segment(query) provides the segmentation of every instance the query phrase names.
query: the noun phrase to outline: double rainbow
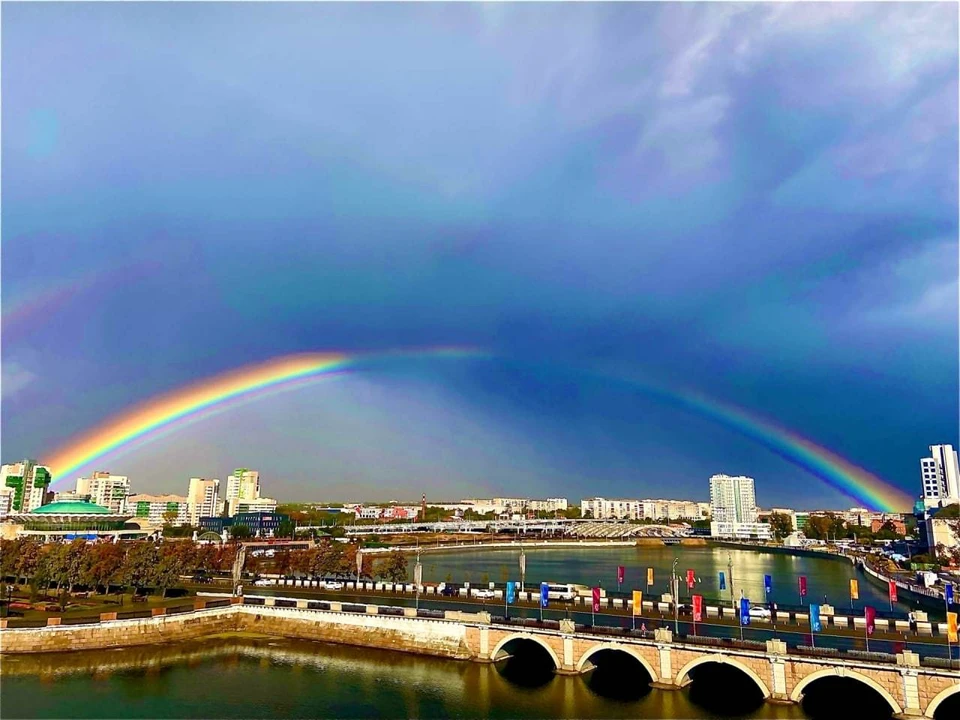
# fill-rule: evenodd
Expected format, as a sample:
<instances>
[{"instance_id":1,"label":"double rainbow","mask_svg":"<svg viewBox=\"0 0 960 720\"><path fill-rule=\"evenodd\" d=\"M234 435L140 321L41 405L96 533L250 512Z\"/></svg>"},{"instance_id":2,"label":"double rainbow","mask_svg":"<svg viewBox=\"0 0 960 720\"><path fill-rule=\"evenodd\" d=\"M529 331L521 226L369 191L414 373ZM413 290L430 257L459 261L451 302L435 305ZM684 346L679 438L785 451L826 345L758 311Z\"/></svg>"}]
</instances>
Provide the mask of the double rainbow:
<instances>
[{"instance_id":1,"label":"double rainbow","mask_svg":"<svg viewBox=\"0 0 960 720\"><path fill-rule=\"evenodd\" d=\"M289 355L224 373L152 398L72 440L48 456L47 461L57 482L67 479L107 456L127 451L178 428L257 397L298 387L362 365L367 361L393 357L489 357L481 351L463 348L435 348L424 350L371 355L332 353L314 353ZM663 387L640 381L606 377L606 379L624 383L638 391L720 423L760 444L789 462L802 468L842 493L867 507L889 512L909 510L913 499L905 492L801 435L738 407L689 391Z\"/></svg>"}]
</instances>

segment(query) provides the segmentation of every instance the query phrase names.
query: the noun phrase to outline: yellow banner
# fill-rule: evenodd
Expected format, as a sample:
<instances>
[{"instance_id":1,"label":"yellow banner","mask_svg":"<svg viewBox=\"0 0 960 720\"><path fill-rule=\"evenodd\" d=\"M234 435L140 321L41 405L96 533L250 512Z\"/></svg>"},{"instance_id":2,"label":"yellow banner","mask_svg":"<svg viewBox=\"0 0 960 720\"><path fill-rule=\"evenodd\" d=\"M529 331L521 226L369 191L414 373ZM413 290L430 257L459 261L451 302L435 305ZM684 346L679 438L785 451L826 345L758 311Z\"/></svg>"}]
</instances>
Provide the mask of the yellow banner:
<instances>
[{"instance_id":1,"label":"yellow banner","mask_svg":"<svg viewBox=\"0 0 960 720\"><path fill-rule=\"evenodd\" d=\"M633 602L632 613L635 617L641 614L642 606L642 592L640 591L634 590L632 594L633 598Z\"/></svg>"},{"instance_id":2,"label":"yellow banner","mask_svg":"<svg viewBox=\"0 0 960 720\"><path fill-rule=\"evenodd\" d=\"M958 642L958 613L952 612L948 612L947 615L948 637L949 641L954 643Z\"/></svg>"},{"instance_id":3,"label":"yellow banner","mask_svg":"<svg viewBox=\"0 0 960 720\"><path fill-rule=\"evenodd\" d=\"M854 579L850 579L850 597L855 600L859 599L858 584L858 580Z\"/></svg>"},{"instance_id":4,"label":"yellow banner","mask_svg":"<svg viewBox=\"0 0 960 720\"><path fill-rule=\"evenodd\" d=\"M647 585L652 587L654 580L654 570L652 567L648 567L647 572Z\"/></svg>"}]
</instances>

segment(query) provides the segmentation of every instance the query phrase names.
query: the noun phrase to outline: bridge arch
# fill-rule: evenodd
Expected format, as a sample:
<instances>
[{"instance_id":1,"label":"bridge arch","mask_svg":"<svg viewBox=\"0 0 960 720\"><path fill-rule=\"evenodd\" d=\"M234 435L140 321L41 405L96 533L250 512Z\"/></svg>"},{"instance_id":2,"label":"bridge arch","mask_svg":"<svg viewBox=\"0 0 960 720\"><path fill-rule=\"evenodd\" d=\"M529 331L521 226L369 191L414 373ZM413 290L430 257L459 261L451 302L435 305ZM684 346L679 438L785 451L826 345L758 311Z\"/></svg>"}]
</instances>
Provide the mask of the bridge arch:
<instances>
[{"instance_id":1,"label":"bridge arch","mask_svg":"<svg viewBox=\"0 0 960 720\"><path fill-rule=\"evenodd\" d=\"M760 690L764 699L770 698L771 694L767 686L757 673L746 665L734 658L728 656L717 654L708 654L694 659L688 662L678 673L675 681L678 686L682 686L687 683L690 672L699 665L711 663L727 664L736 668L741 671L754 681Z\"/></svg>"},{"instance_id":2,"label":"bridge arch","mask_svg":"<svg viewBox=\"0 0 960 720\"><path fill-rule=\"evenodd\" d=\"M603 642L593 646L582 655L576 666L577 672L582 672L590 657L596 653L605 650L624 652L636 660L642 665L649 675L652 682L659 682L659 677L652 665L632 646L608 642Z\"/></svg>"},{"instance_id":3,"label":"bridge arch","mask_svg":"<svg viewBox=\"0 0 960 720\"><path fill-rule=\"evenodd\" d=\"M960 693L960 684L955 684L939 692L930 702L927 707L925 713L925 717L929 718L933 718L937 709L938 709L941 704L954 694Z\"/></svg>"},{"instance_id":4,"label":"bridge arch","mask_svg":"<svg viewBox=\"0 0 960 720\"><path fill-rule=\"evenodd\" d=\"M490 656L490 660L496 662L500 653L509 643L517 641L528 641L536 643L546 651L550 657L554 665L554 669L558 670L562 668L562 663L553 649L542 638L530 633L513 633L501 639L495 646L491 652Z\"/></svg>"},{"instance_id":5,"label":"bridge arch","mask_svg":"<svg viewBox=\"0 0 960 720\"><path fill-rule=\"evenodd\" d=\"M808 685L823 677L837 677L853 679L861 682L877 692L888 704L894 714L902 714L903 711L895 698L882 686L871 678L854 670L842 666L822 669L814 672L801 679L794 688L790 695L790 699L798 703L802 701L804 690Z\"/></svg>"}]
</instances>

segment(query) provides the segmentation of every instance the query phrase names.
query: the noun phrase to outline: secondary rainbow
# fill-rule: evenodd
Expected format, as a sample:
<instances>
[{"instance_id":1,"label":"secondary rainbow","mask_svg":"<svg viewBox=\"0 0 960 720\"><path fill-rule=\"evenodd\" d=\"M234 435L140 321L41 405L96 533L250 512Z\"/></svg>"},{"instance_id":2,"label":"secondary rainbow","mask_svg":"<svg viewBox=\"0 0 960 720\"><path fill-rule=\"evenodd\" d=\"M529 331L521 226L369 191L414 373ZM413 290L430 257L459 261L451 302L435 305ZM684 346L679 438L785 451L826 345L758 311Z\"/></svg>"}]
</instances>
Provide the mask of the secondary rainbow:
<instances>
[{"instance_id":1,"label":"secondary rainbow","mask_svg":"<svg viewBox=\"0 0 960 720\"><path fill-rule=\"evenodd\" d=\"M311 353L286 356L218 375L148 400L71 441L47 457L56 483L65 480L105 456L129 450L188 423L229 408L234 404L262 395L297 387L371 361L393 357L490 357L481 351L465 348L437 348L424 350L373 354ZM585 374L624 384L638 391L719 423L755 441L786 460L812 474L840 492L869 507L889 512L905 511L911 507L912 499L908 494L809 439L739 407L688 390L666 387L646 382L573 369L577 374Z\"/></svg>"}]
</instances>

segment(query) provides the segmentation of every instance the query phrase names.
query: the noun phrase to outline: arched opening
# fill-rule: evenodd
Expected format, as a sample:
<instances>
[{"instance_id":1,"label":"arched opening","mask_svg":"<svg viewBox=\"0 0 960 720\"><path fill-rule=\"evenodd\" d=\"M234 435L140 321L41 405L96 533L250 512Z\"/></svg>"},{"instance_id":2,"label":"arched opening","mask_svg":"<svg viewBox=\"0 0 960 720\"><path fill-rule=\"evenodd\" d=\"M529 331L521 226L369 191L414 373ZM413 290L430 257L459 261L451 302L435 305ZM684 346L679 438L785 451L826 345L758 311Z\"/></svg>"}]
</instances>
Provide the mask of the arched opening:
<instances>
[{"instance_id":1,"label":"arched opening","mask_svg":"<svg viewBox=\"0 0 960 720\"><path fill-rule=\"evenodd\" d=\"M769 695L769 691L761 679L751 670L737 661L726 658L719 660L707 656L689 663L677 676L677 683L688 686L690 701L711 714L734 717L750 714L760 708Z\"/></svg>"},{"instance_id":2,"label":"arched opening","mask_svg":"<svg viewBox=\"0 0 960 720\"><path fill-rule=\"evenodd\" d=\"M954 685L942 691L932 699L926 711L926 716L935 720L944 720L948 718L953 718L960 717L960 685Z\"/></svg>"},{"instance_id":3,"label":"arched opening","mask_svg":"<svg viewBox=\"0 0 960 720\"><path fill-rule=\"evenodd\" d=\"M811 718L824 720L845 715L857 717L888 718L900 713L901 709L896 700L880 685L868 677L846 668L820 670L808 676L799 682L791 695L792 699L800 703L805 713Z\"/></svg>"},{"instance_id":4,"label":"arched opening","mask_svg":"<svg viewBox=\"0 0 960 720\"><path fill-rule=\"evenodd\" d=\"M519 686L532 688L541 687L553 679L555 670L559 668L559 663L554 652L542 641L532 636L514 635L506 638L496 645L491 655L497 670L505 679Z\"/></svg>"},{"instance_id":5,"label":"arched opening","mask_svg":"<svg viewBox=\"0 0 960 720\"><path fill-rule=\"evenodd\" d=\"M594 693L605 698L627 702L639 700L651 692L650 683L655 679L648 664L632 653L623 649L612 647L602 647L584 656L580 662L579 667L587 687Z\"/></svg>"}]
</instances>

